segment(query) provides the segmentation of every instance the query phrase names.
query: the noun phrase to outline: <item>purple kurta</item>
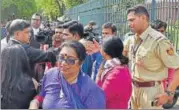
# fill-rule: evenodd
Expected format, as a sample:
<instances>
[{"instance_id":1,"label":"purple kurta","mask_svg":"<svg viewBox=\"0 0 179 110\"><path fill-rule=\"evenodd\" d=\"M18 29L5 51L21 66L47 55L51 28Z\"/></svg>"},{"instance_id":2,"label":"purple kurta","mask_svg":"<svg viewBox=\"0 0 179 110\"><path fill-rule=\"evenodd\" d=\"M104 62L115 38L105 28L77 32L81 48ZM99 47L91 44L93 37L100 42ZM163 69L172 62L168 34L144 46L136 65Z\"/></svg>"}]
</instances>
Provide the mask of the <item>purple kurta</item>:
<instances>
[{"instance_id":1,"label":"purple kurta","mask_svg":"<svg viewBox=\"0 0 179 110\"><path fill-rule=\"evenodd\" d=\"M106 105L105 104L105 97L103 92L88 76L81 72L79 74L78 79L76 83L70 85L63 77L60 73L58 69L59 68L52 68L45 74L43 79L42 86L40 94L44 99L42 105L43 109L58 109L63 108L70 109L79 108L100 109L104 109ZM75 105L81 105L84 107L78 107ZM80 104L78 103L79 101L80 103ZM78 104L73 104L76 103Z\"/></svg>"}]
</instances>

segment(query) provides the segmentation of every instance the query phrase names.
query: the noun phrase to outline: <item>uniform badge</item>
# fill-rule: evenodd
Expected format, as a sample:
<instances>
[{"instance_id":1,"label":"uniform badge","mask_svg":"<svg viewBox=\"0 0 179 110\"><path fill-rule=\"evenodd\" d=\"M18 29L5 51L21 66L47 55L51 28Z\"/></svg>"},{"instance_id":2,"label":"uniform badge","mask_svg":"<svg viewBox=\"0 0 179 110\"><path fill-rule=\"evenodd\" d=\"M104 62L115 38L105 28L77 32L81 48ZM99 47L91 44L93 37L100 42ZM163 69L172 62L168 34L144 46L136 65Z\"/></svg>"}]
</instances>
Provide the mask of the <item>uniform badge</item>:
<instances>
[{"instance_id":1,"label":"uniform badge","mask_svg":"<svg viewBox=\"0 0 179 110\"><path fill-rule=\"evenodd\" d=\"M174 55L174 51L172 47L168 49L167 50L167 54L171 56Z\"/></svg>"}]
</instances>

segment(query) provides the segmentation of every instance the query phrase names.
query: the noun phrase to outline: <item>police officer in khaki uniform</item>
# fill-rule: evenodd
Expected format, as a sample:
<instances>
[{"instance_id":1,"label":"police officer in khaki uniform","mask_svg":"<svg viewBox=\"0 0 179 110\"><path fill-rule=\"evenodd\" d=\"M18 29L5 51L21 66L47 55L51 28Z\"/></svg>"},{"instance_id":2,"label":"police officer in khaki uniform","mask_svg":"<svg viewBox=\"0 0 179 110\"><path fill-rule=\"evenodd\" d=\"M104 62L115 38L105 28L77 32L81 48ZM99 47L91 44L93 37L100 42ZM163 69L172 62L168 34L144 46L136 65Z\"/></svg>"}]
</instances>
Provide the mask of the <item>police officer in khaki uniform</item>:
<instances>
[{"instance_id":1,"label":"police officer in khaki uniform","mask_svg":"<svg viewBox=\"0 0 179 110\"><path fill-rule=\"evenodd\" d=\"M179 56L177 55L168 39L163 35L150 27L149 24L149 15L147 10L144 6L140 5L134 7L129 9L127 13L128 14L127 19L130 27L132 31L136 33L133 37L130 38L130 43L129 41L126 45L124 41L124 53L129 55L131 62L132 60L132 65L131 70L132 68L133 87L132 100L131 98L132 109L154 109L158 108L161 109L161 105L167 102L169 98L173 96L174 91L176 87L179 83L179 80L177 81L179 78ZM167 77L168 67L170 67L176 69L176 77L166 91L165 92L161 81Z\"/></svg>"}]
</instances>

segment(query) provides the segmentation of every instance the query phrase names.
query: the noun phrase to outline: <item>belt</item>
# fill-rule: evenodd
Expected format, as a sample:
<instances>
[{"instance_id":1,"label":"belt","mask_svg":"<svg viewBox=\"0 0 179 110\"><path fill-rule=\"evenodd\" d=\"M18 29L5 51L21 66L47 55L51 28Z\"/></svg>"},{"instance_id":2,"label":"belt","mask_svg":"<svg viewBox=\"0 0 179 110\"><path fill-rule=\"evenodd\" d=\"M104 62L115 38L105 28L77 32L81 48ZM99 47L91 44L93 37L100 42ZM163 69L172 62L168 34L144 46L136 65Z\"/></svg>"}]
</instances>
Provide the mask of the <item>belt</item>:
<instances>
[{"instance_id":1,"label":"belt","mask_svg":"<svg viewBox=\"0 0 179 110\"><path fill-rule=\"evenodd\" d=\"M155 81L141 82L133 80L133 82L132 80L133 84L137 87L152 87L156 85L157 82L160 86L161 82L162 81Z\"/></svg>"}]
</instances>

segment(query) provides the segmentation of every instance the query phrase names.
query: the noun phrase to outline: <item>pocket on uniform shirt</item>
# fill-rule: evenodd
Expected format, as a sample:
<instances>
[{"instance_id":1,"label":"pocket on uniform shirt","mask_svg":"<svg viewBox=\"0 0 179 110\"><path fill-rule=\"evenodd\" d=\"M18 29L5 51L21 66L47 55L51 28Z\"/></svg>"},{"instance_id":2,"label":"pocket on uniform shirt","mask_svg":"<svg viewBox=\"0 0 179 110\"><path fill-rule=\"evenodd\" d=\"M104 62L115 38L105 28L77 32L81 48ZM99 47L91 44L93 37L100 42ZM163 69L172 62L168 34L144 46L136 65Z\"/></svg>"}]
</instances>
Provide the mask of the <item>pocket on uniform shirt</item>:
<instances>
[{"instance_id":1,"label":"pocket on uniform shirt","mask_svg":"<svg viewBox=\"0 0 179 110\"><path fill-rule=\"evenodd\" d=\"M145 50L141 50L141 51L137 53L136 59L136 63L140 65L140 66L147 67L145 66L149 65L153 63L153 58L152 60L153 56L152 52Z\"/></svg>"}]
</instances>

